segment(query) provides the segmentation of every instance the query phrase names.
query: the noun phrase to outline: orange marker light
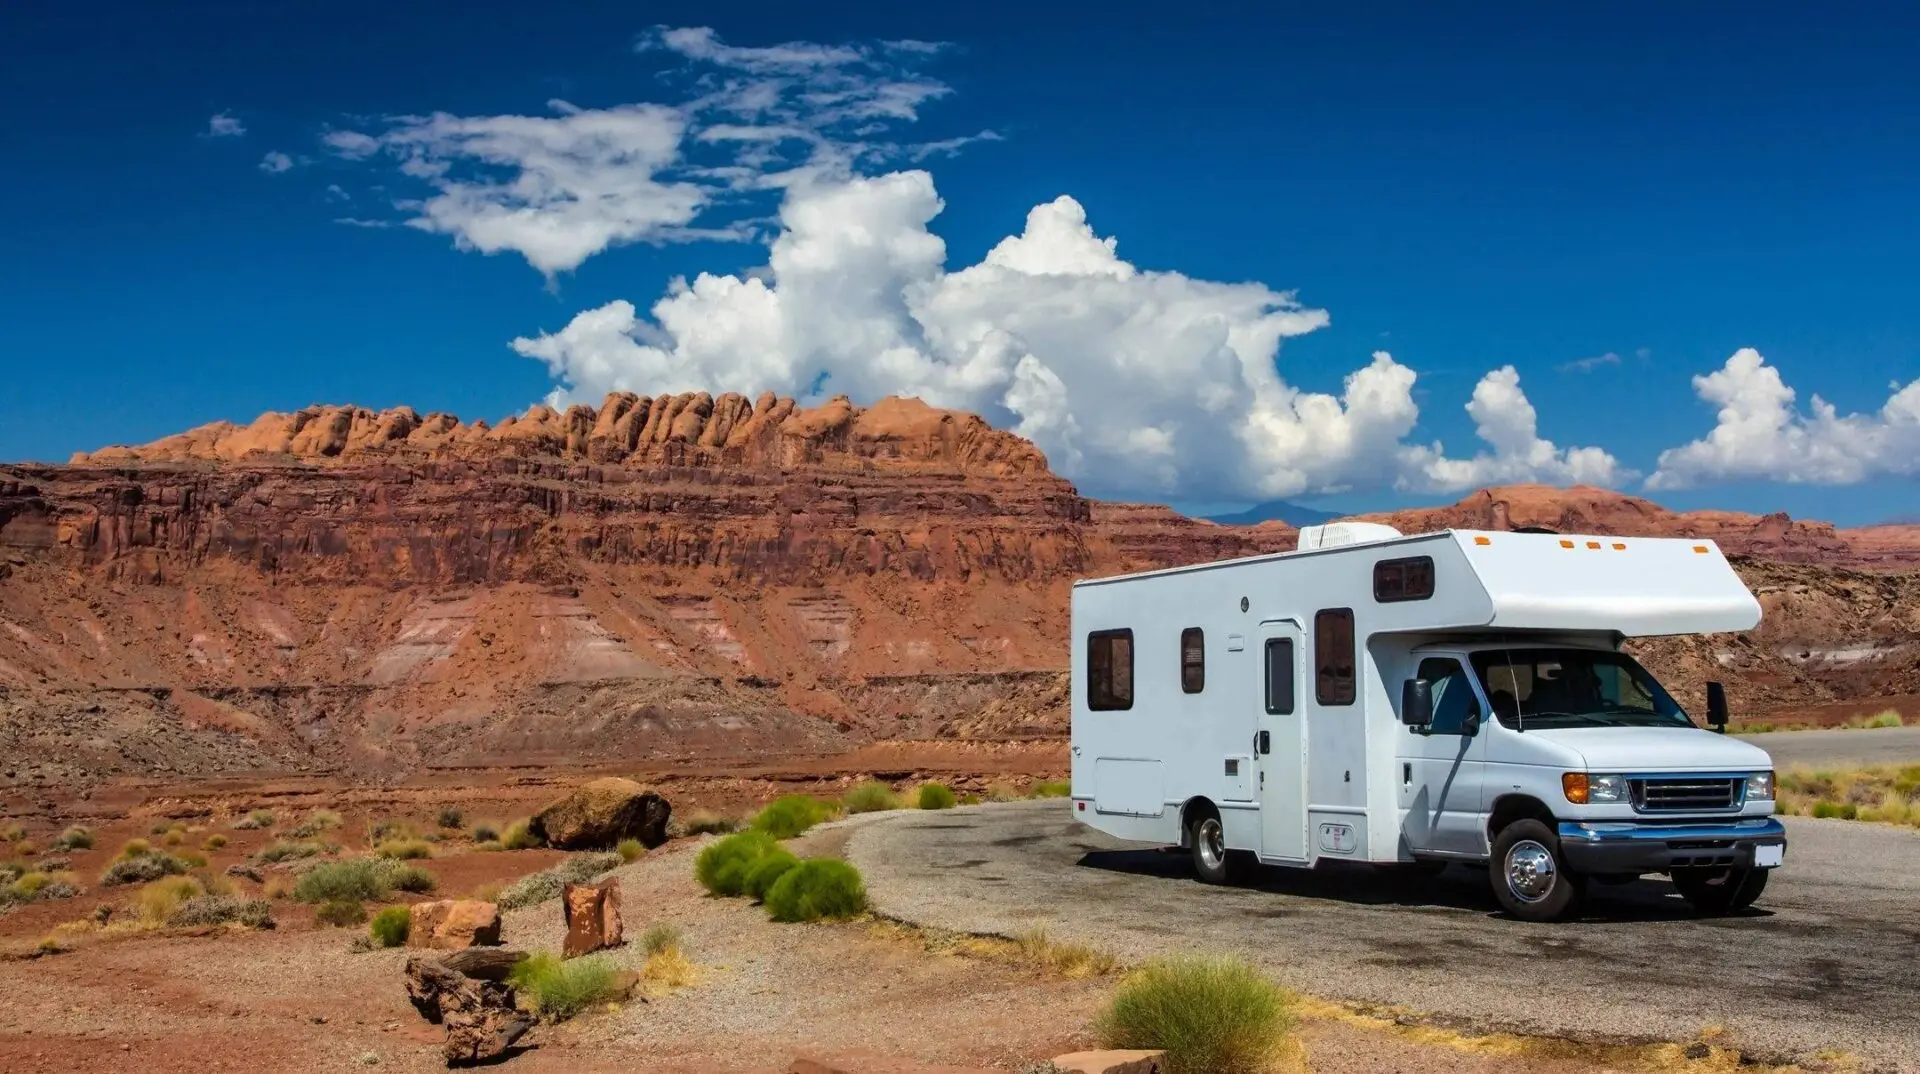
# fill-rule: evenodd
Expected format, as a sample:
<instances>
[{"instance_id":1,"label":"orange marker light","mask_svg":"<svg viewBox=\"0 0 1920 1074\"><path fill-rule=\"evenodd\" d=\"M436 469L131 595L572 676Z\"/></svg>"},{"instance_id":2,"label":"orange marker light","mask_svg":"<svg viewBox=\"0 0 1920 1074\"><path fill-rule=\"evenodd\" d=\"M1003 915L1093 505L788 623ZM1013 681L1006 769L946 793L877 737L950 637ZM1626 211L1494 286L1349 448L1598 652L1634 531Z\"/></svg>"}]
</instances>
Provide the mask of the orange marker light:
<instances>
[{"instance_id":1,"label":"orange marker light","mask_svg":"<svg viewBox=\"0 0 1920 1074\"><path fill-rule=\"evenodd\" d=\"M1588 541L1586 544L1587 548L1593 550L1598 550L1602 547L1600 542L1596 541Z\"/></svg>"},{"instance_id":2,"label":"orange marker light","mask_svg":"<svg viewBox=\"0 0 1920 1074\"><path fill-rule=\"evenodd\" d=\"M1483 536L1476 536L1474 540L1475 545L1484 546L1490 545L1491 542L1489 537Z\"/></svg>"},{"instance_id":3,"label":"orange marker light","mask_svg":"<svg viewBox=\"0 0 1920 1074\"><path fill-rule=\"evenodd\" d=\"M1562 777L1563 791L1568 801L1574 804L1587 804L1589 800L1589 782L1586 773L1564 773Z\"/></svg>"},{"instance_id":4,"label":"orange marker light","mask_svg":"<svg viewBox=\"0 0 1920 1074\"><path fill-rule=\"evenodd\" d=\"M1575 543L1570 540L1562 539L1559 543L1562 548L1567 549L1572 549L1575 547Z\"/></svg>"},{"instance_id":5,"label":"orange marker light","mask_svg":"<svg viewBox=\"0 0 1920 1074\"><path fill-rule=\"evenodd\" d=\"M1626 546L1624 543L1613 543L1611 547L1614 550L1625 550Z\"/></svg>"},{"instance_id":6,"label":"orange marker light","mask_svg":"<svg viewBox=\"0 0 1920 1074\"><path fill-rule=\"evenodd\" d=\"M1709 552L1709 547L1702 545L1693 546L1693 551L1698 554L1705 554Z\"/></svg>"}]
</instances>

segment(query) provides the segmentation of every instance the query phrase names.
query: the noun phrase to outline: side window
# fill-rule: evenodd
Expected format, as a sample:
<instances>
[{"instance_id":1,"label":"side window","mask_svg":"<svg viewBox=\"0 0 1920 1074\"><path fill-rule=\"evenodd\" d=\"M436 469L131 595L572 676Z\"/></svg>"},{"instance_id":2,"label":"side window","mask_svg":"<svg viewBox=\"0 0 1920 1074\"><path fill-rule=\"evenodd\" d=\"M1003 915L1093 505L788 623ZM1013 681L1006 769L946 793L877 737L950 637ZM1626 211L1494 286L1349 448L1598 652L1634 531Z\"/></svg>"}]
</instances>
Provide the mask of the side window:
<instances>
[{"instance_id":1,"label":"side window","mask_svg":"<svg viewBox=\"0 0 1920 1074\"><path fill-rule=\"evenodd\" d=\"M1373 578L1374 600L1383 603L1425 600L1434 595L1434 563L1429 555L1380 561L1375 564Z\"/></svg>"},{"instance_id":2,"label":"side window","mask_svg":"<svg viewBox=\"0 0 1920 1074\"><path fill-rule=\"evenodd\" d=\"M1129 710L1133 704L1133 637L1130 629L1091 632L1088 636L1087 651L1087 696L1089 709L1097 711Z\"/></svg>"},{"instance_id":3,"label":"side window","mask_svg":"<svg viewBox=\"0 0 1920 1074\"><path fill-rule=\"evenodd\" d=\"M1192 695L1203 691L1205 680L1204 634L1200 627L1183 629L1180 639L1182 691Z\"/></svg>"},{"instance_id":4,"label":"side window","mask_svg":"<svg viewBox=\"0 0 1920 1074\"><path fill-rule=\"evenodd\" d=\"M1461 734L1466 716L1479 714L1478 701L1474 698L1469 678L1456 659L1432 657L1424 659L1420 664L1415 677L1431 682L1433 698L1433 720L1431 731L1435 734Z\"/></svg>"},{"instance_id":5,"label":"side window","mask_svg":"<svg viewBox=\"0 0 1920 1074\"><path fill-rule=\"evenodd\" d=\"M1290 714L1294 712L1295 657L1293 640L1289 638L1276 638L1265 641L1265 707L1268 714Z\"/></svg>"},{"instance_id":6,"label":"side window","mask_svg":"<svg viewBox=\"0 0 1920 1074\"><path fill-rule=\"evenodd\" d=\"M1352 705L1356 699L1356 669L1353 613L1351 609L1326 609L1316 613L1314 623L1315 694L1317 703L1324 706Z\"/></svg>"}]
</instances>

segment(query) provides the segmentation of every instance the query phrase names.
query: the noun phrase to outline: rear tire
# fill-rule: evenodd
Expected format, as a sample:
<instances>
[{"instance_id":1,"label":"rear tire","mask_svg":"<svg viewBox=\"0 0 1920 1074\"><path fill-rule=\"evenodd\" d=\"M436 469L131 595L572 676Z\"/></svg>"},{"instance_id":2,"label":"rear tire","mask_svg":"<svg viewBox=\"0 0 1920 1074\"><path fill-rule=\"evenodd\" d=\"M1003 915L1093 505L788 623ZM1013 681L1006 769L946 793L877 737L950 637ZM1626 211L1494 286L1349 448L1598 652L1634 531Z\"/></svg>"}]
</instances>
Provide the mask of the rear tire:
<instances>
[{"instance_id":1,"label":"rear tire","mask_svg":"<svg viewBox=\"0 0 1920 1074\"><path fill-rule=\"evenodd\" d=\"M1495 837L1489 870L1491 885L1498 901L1509 914L1522 920L1538 922L1555 921L1570 912L1582 894L1583 878L1567 868L1556 833L1539 820L1523 819L1511 823Z\"/></svg>"},{"instance_id":2,"label":"rear tire","mask_svg":"<svg viewBox=\"0 0 1920 1074\"><path fill-rule=\"evenodd\" d=\"M1765 889L1771 870L1738 866L1721 869L1685 869L1674 872L1672 878L1675 888L1697 911L1710 916L1720 916L1745 909L1752 905Z\"/></svg>"},{"instance_id":3,"label":"rear tire","mask_svg":"<svg viewBox=\"0 0 1920 1074\"><path fill-rule=\"evenodd\" d=\"M1249 871L1248 864L1251 856L1243 852L1228 850L1224 843L1224 832L1219 818L1211 815L1202 815L1194 820L1188 831L1188 841L1195 872L1203 882L1218 885L1232 884L1241 881Z\"/></svg>"}]
</instances>

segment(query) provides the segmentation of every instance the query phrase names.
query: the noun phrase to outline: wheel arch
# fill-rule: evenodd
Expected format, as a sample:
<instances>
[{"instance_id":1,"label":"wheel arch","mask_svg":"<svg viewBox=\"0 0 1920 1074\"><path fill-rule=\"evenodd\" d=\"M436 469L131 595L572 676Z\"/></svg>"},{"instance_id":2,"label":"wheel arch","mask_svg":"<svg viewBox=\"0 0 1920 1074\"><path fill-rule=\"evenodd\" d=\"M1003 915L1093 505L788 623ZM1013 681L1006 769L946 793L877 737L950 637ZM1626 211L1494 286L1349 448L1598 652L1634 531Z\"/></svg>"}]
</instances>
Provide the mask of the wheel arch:
<instances>
[{"instance_id":1,"label":"wheel arch","mask_svg":"<svg viewBox=\"0 0 1920 1074\"><path fill-rule=\"evenodd\" d=\"M1487 828L1488 844L1490 848L1501 831L1517 820L1526 819L1539 820L1551 829L1558 823L1550 808L1534 795L1522 792L1515 792L1503 795L1496 799L1490 812Z\"/></svg>"},{"instance_id":2,"label":"wheel arch","mask_svg":"<svg viewBox=\"0 0 1920 1074\"><path fill-rule=\"evenodd\" d=\"M1202 819L1210 817L1216 820L1222 819L1216 803L1204 796L1195 796L1186 800L1181 809L1179 823L1179 845L1183 847L1191 846L1191 830Z\"/></svg>"}]
</instances>

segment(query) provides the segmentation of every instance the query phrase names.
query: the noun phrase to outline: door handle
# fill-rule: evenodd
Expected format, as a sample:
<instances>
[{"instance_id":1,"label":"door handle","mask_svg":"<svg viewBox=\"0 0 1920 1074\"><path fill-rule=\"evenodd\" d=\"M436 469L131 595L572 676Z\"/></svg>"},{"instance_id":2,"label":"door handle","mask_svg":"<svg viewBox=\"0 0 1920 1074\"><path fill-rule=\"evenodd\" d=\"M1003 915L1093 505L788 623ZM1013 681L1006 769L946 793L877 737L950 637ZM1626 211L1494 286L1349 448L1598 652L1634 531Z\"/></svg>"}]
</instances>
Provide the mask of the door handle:
<instances>
[{"instance_id":1,"label":"door handle","mask_svg":"<svg viewBox=\"0 0 1920 1074\"><path fill-rule=\"evenodd\" d=\"M1265 755L1270 753L1270 731L1258 731L1255 737L1254 748L1256 754Z\"/></svg>"}]
</instances>

